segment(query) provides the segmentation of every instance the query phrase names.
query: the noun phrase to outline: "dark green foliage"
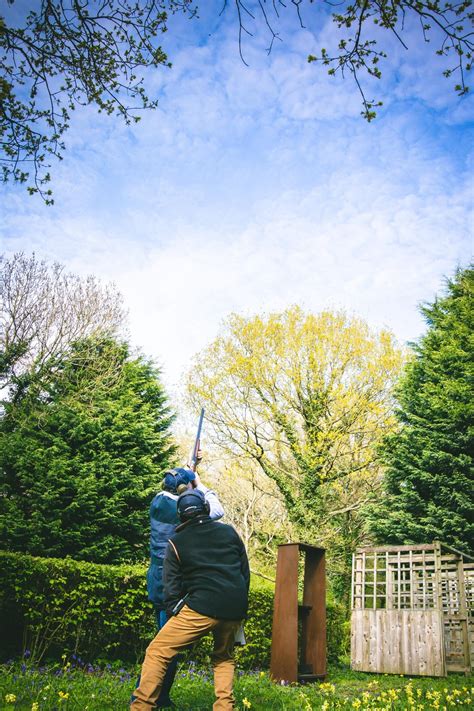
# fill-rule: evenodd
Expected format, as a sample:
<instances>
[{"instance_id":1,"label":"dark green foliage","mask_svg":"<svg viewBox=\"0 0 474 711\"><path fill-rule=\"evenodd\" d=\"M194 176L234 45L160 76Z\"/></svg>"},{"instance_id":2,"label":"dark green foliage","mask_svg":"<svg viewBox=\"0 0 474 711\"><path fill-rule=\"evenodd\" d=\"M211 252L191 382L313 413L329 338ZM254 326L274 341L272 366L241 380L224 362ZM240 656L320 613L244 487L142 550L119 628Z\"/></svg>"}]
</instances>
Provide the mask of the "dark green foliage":
<instances>
[{"instance_id":1,"label":"dark green foliage","mask_svg":"<svg viewBox=\"0 0 474 711\"><path fill-rule=\"evenodd\" d=\"M474 268L458 272L448 286L447 294L422 309L430 329L415 348L415 356L408 366L398 391L400 431L386 439L382 454L388 467L385 477L385 496L381 503L370 507L368 515L369 529L378 541L385 544L405 544L440 540L468 553L474 550L473 462L474 444L474 402L473 395L474 369L473 346L474 320L473 298L474 294Z\"/></svg>"},{"instance_id":2,"label":"dark green foliage","mask_svg":"<svg viewBox=\"0 0 474 711\"><path fill-rule=\"evenodd\" d=\"M169 430L172 419L159 378L159 372L142 357L130 358L127 344L119 344L110 339L87 339L73 345L68 354L46 368L47 377L33 382L15 402L7 402L0 426L0 544L4 549L58 557L69 555L79 559L100 562L142 561L148 554L148 506L161 481L160 470L169 465L174 453Z\"/></svg>"},{"instance_id":3,"label":"dark green foliage","mask_svg":"<svg viewBox=\"0 0 474 711\"><path fill-rule=\"evenodd\" d=\"M40 662L46 654L59 659L63 653L75 653L92 660L98 657L120 657L137 660L143 648L143 643L153 626L151 607L147 600L144 568L140 566L108 566L67 560L34 558L23 554L0 553L0 607L2 654L5 658L22 652L22 645L30 652L33 659Z\"/></svg>"},{"instance_id":4,"label":"dark green foliage","mask_svg":"<svg viewBox=\"0 0 474 711\"><path fill-rule=\"evenodd\" d=\"M48 656L59 659L62 654L77 654L86 661L108 660L141 661L145 649L154 634L154 623L151 605L147 599L145 580L146 567L137 565L110 566L67 560L36 558L21 554L0 552L0 657L4 659L22 653L27 648L36 662ZM255 588L252 582L248 620L245 625L247 645L237 652L238 665L245 669L265 668L269 665L274 592L272 587ZM345 650L345 626L342 607L329 603L328 608L328 658L335 661ZM200 664L208 662L209 642L206 637L193 652L192 659Z\"/></svg>"}]
</instances>

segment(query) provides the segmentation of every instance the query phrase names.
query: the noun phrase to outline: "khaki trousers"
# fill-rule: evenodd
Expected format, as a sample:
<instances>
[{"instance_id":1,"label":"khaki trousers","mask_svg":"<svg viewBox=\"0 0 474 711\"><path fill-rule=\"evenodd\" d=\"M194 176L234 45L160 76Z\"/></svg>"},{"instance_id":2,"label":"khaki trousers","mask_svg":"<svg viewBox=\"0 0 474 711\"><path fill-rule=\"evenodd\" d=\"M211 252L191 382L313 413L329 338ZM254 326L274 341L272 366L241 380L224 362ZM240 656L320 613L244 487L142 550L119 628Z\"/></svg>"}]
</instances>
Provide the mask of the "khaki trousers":
<instances>
[{"instance_id":1,"label":"khaki trousers","mask_svg":"<svg viewBox=\"0 0 474 711\"><path fill-rule=\"evenodd\" d=\"M185 605L178 615L170 619L148 646L141 672L140 683L134 694L135 699L130 706L130 711L148 711L154 707L159 695L168 664L174 656L207 633L212 632L214 639L214 649L212 655L214 674L214 687L216 700L213 706L214 711L227 711L234 708L233 685L234 667L233 654L235 634L241 623L237 621L220 620L202 615L194 611Z\"/></svg>"}]
</instances>

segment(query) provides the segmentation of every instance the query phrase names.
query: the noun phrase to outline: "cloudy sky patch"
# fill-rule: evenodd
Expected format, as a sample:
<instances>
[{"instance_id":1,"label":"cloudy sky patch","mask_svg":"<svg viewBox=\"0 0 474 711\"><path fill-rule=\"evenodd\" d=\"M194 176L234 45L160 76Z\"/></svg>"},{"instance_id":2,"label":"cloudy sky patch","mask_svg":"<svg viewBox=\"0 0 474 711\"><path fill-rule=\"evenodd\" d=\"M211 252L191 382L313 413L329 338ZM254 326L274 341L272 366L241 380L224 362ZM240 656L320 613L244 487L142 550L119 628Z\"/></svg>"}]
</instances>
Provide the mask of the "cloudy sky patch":
<instances>
[{"instance_id":1,"label":"cloudy sky patch","mask_svg":"<svg viewBox=\"0 0 474 711\"><path fill-rule=\"evenodd\" d=\"M51 209L13 185L5 189L2 204L2 247L8 254L20 250L63 262L69 270L115 281L129 307L131 341L162 365L167 385L173 389L195 353L215 336L223 319L232 311L248 314L278 310L297 302L314 312L326 307L343 308L365 317L374 327L389 326L402 342L418 337L424 327L416 306L442 288L443 277L469 261L472 246L472 99L459 100L441 74L436 58L429 60L414 27L408 27L408 53L391 37L386 41L394 60L386 70L386 79L371 86L386 105L375 122L368 124L360 117L360 97L350 79L331 78L320 68L306 62L307 54L335 40L335 27L323 14L302 30L289 14L284 22L284 43L277 43L269 57L264 51L266 36L257 36L245 44L246 68L239 59L235 24L230 15L217 20L211 3L200 23L176 17L164 39L174 67L149 74L151 90L160 96L159 109L144 114L138 126L127 127L117 119L97 115L91 108L78 111L67 137L65 160L52 166L56 204Z\"/></svg>"}]
</instances>

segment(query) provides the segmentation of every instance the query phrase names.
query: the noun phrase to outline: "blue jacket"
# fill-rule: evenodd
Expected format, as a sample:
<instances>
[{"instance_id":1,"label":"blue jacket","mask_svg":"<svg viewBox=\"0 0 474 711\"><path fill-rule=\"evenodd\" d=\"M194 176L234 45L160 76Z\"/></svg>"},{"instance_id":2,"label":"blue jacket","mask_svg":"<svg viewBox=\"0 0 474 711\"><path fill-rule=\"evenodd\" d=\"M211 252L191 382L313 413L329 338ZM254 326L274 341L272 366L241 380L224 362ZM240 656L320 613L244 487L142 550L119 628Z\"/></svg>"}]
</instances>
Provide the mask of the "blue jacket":
<instances>
[{"instance_id":1,"label":"blue jacket","mask_svg":"<svg viewBox=\"0 0 474 711\"><path fill-rule=\"evenodd\" d=\"M162 491L155 496L150 507L150 563L147 573L147 584L148 598L158 607L164 610L163 597L163 584L162 579L163 561L168 540L174 535L176 527L180 522L177 512L177 504L178 496L166 491ZM214 520L220 519L224 515L224 511L215 492L206 488L203 484L199 484L197 488L203 492L210 506L210 518Z\"/></svg>"}]
</instances>

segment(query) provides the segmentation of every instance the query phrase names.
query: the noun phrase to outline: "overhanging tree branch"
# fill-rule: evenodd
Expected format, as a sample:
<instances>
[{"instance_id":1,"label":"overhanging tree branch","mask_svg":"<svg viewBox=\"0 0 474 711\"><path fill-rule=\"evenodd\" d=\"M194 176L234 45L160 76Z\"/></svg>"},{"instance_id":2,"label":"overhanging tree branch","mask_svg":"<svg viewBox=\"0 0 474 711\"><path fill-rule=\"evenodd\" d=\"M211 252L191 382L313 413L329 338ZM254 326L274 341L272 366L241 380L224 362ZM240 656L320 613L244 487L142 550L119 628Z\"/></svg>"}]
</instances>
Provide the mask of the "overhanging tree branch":
<instances>
[{"instance_id":1,"label":"overhanging tree branch","mask_svg":"<svg viewBox=\"0 0 474 711\"><path fill-rule=\"evenodd\" d=\"M51 190L46 186L50 180L48 159L61 158L65 148L62 138L69 127L70 115L77 105L95 104L100 112L120 115L127 123L139 121L138 110L156 107L157 101L148 97L140 73L148 67L171 66L157 39L167 28L168 12L184 11L193 14L190 0L41 0L38 9L29 11L21 27L0 17L0 164L4 183L11 180L26 184L29 193L39 193L48 204L53 202Z\"/></svg>"}]
</instances>

